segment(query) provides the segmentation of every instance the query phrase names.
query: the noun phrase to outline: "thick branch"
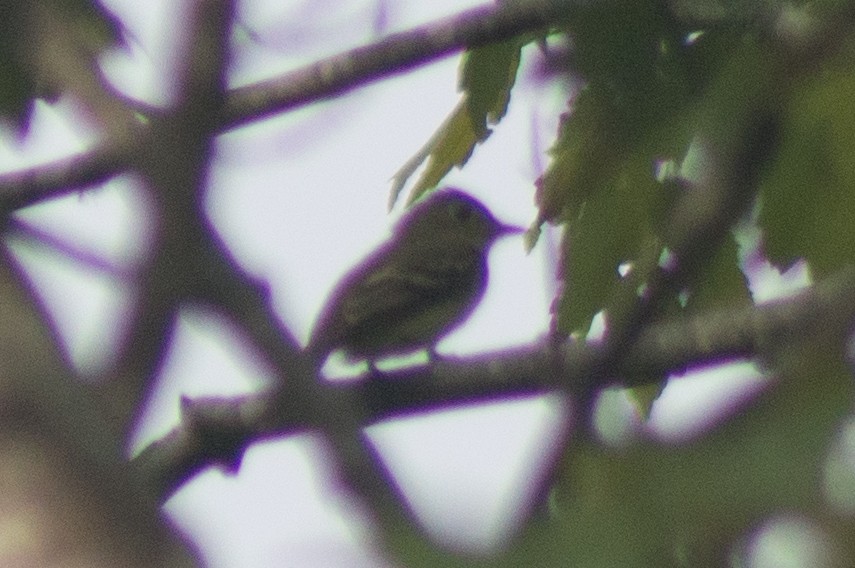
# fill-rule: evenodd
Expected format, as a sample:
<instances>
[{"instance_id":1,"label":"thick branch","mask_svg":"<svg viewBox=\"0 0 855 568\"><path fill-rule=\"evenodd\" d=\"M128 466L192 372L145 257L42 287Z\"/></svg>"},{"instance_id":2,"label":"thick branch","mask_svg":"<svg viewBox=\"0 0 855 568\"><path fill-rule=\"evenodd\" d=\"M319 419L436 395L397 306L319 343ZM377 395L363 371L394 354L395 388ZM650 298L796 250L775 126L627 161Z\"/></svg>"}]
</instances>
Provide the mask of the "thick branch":
<instances>
[{"instance_id":1,"label":"thick branch","mask_svg":"<svg viewBox=\"0 0 855 568\"><path fill-rule=\"evenodd\" d=\"M191 38L186 70L180 78L178 102L169 116L154 122L136 160L141 175L152 192L157 218L152 260L141 275L135 317L131 325L113 377L104 384L104 399L111 403L115 419L129 429L134 426L133 418L139 411L168 347L178 307L188 297L188 289L205 277L197 271L201 231L205 222L200 216L203 189L206 185L214 127L213 114L223 103L228 55L227 47L231 32L234 4L231 0L195 2L189 18Z\"/></svg>"},{"instance_id":2,"label":"thick branch","mask_svg":"<svg viewBox=\"0 0 855 568\"><path fill-rule=\"evenodd\" d=\"M692 368L736 359L763 356L768 346L777 344L782 338L812 335L818 327L838 326L843 333L855 317L855 270L848 269L797 296L785 300L738 310L729 309L646 326L622 361L617 377L602 378L593 386L588 372L591 361L601 356L599 346L570 343L554 353L540 345L468 359L443 361L433 366L402 370L369 380L336 386L344 396L365 402L368 424L393 417L463 405L561 391L573 395L617 383L638 384ZM264 394L230 399L204 399L184 403L184 424L148 448L132 461L164 499L205 466L220 464L234 469L249 443L324 425L310 413L277 410L274 397Z\"/></svg>"}]
</instances>

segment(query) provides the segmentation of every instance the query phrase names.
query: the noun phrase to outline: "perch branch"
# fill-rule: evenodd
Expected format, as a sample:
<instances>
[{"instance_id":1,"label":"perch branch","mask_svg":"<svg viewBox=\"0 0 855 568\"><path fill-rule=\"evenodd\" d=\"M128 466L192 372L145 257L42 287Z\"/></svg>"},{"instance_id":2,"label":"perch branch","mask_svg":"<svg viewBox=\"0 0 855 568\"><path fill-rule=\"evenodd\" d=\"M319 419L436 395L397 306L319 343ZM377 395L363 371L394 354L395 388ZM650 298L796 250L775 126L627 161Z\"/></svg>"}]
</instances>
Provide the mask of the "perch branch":
<instances>
[{"instance_id":1,"label":"perch branch","mask_svg":"<svg viewBox=\"0 0 855 568\"><path fill-rule=\"evenodd\" d=\"M721 363L729 360L758 357L783 336L799 337L809 335L831 320L846 325L855 318L855 270L850 268L791 298L743 309L728 309L647 325L639 334L636 342L627 352L615 377L587 376L591 360L601 357L601 345L566 343L557 354L539 345L462 360L446 360L429 367L418 367L389 373L380 378L334 386L366 404L366 425L386 419L458 406L560 391L571 394L581 394L595 388L683 372L696 367ZM251 443L324 426L313 415L284 408L269 392L230 399L209 398L183 402L183 424L139 454L132 462L163 500L204 467L218 465L234 471L244 451Z\"/></svg>"}]
</instances>

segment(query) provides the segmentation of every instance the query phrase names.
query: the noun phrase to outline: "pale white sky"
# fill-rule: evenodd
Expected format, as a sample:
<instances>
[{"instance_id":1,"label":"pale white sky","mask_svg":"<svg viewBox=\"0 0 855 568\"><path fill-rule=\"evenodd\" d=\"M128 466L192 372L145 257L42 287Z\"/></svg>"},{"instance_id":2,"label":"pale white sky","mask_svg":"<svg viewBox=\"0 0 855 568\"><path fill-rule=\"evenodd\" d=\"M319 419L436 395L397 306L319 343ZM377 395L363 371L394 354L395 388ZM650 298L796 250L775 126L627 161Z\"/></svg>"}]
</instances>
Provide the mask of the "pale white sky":
<instances>
[{"instance_id":1,"label":"pale white sky","mask_svg":"<svg viewBox=\"0 0 855 568\"><path fill-rule=\"evenodd\" d=\"M399 211L387 215L389 178L416 152L455 105L458 57L452 57L332 100L227 133L218 139L207 204L208 214L244 268L271 283L277 311L304 341L326 296L339 277L386 236ZM424 524L437 539L459 549L482 551L498 546L510 533L537 475L537 465L553 448L565 407L554 396L451 411L378 425L369 430ZM382 566L358 507L331 491L325 449L309 434L251 447L237 478L208 470L173 496L165 508L200 546L211 567L336 566ZM260 0L243 3L239 18L258 43L243 41L235 60L234 85L260 79L372 40L376 21L386 21L386 31L400 31L482 2L388 0L381 19L376 3L354 0L330 3ZM533 186L565 104L559 89L526 81L523 70L507 117L463 171L454 171L446 180L483 200L500 220L526 226L534 219ZM238 393L259 388L269 376L231 326L210 314L188 310L181 318L176 339L136 442L138 448L178 423L178 396ZM529 343L546 334L553 285L555 241L545 239L527 256L520 238L507 238L493 249L489 293L470 321L440 344L441 353L467 353ZM88 274L61 257L15 239L9 242L44 297L72 358L84 371L109 363L112 345L130 299L128 291L110 277ZM146 248L146 193L131 176L121 176L101 189L67 197L20 213L27 221L131 270ZM170 98L170 79L184 23L179 2L105 1L130 27L134 42L130 51L106 56L103 65L116 86L141 100L164 105ZM734 389L750 392L760 387L756 372L743 366L725 375L671 382L646 429L659 437L678 440L695 434L732 404ZM0 138L0 166L3 170L77 151L93 140L69 101L50 107L40 104L31 136L21 150ZM602 425L604 440L622 444L641 429L621 393L604 395L604 408L623 408Z\"/></svg>"}]
</instances>

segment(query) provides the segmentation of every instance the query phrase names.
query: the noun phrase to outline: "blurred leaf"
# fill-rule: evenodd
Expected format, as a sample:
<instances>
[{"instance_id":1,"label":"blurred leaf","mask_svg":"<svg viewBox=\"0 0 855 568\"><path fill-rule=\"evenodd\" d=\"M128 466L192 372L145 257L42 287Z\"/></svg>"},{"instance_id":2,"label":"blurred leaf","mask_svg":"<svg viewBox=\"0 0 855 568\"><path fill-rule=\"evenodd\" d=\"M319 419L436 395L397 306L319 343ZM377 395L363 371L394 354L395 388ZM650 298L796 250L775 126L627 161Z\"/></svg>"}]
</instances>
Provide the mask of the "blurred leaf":
<instances>
[{"instance_id":1,"label":"blurred leaf","mask_svg":"<svg viewBox=\"0 0 855 568\"><path fill-rule=\"evenodd\" d=\"M686 160L682 165L689 173L688 186L680 190L691 200L691 192L703 192L705 184L733 185L729 197L734 207L732 217L742 214L743 206L737 206L739 200L751 200L754 196L751 178L738 164L747 151L753 156L756 150L756 136L745 137L755 125L756 117L765 116L777 108L775 63L766 46L749 36L736 43L727 60L710 84L693 113L687 115L697 126L697 135ZM699 232L698 223L707 223L707 219L692 210L685 227L669 230L662 236L668 248L688 245L684 240L713 239L697 246L695 258L683 259L684 266L693 277L684 291L685 307L694 312L724 306L747 305L751 303L750 291L739 263L739 249L731 229L719 238ZM734 225L739 219L718 219L716 224L729 221ZM755 167L761 167L762 163L754 161ZM703 201L703 195L697 195L698 200Z\"/></svg>"},{"instance_id":2,"label":"blurred leaf","mask_svg":"<svg viewBox=\"0 0 855 568\"><path fill-rule=\"evenodd\" d=\"M557 222L563 217L567 219L575 218L586 199L597 191L604 181L612 179L619 167L626 140L610 131L618 126L611 121L612 113L608 101L599 93L597 85L588 85L573 102L573 110L562 116L557 142L550 151L551 161L547 170L537 182L536 198L543 220Z\"/></svg>"},{"instance_id":3,"label":"blurred leaf","mask_svg":"<svg viewBox=\"0 0 855 568\"><path fill-rule=\"evenodd\" d=\"M659 2L626 0L606 5L595 3L580 6L570 28L575 72L588 83L572 103L572 112L564 116L557 140L551 151L553 161L538 183L537 197L543 219L550 221L573 220L589 195L595 194L621 174L623 163L643 151L651 164L654 157L673 155L681 150L687 141L679 131L672 131L675 113L684 107L706 79L706 75L694 72L691 60L699 57L707 42L687 46L685 39L690 30L682 29ZM650 176L651 165L643 174Z\"/></svg>"},{"instance_id":4,"label":"blurred leaf","mask_svg":"<svg viewBox=\"0 0 855 568\"><path fill-rule=\"evenodd\" d=\"M608 300L613 297L621 280L618 270L622 263L634 260L643 247L656 248L656 241L651 228L656 221L648 216L656 209L652 204L658 197L658 183L650 176L636 176L640 183L633 185L626 181L618 182L590 197L583 206L577 219L567 226L564 243L564 269L565 289L558 309L559 325L562 330L587 330L594 315L606 306ZM633 289L630 294L640 293L642 289ZM643 286L643 281L639 280L638 287Z\"/></svg>"},{"instance_id":5,"label":"blurred leaf","mask_svg":"<svg viewBox=\"0 0 855 568\"><path fill-rule=\"evenodd\" d=\"M577 442L565 456L563 475L552 496L552 518L532 525L502 565L642 567L680 565L723 566L754 528L772 515L801 511L808 516L823 506L821 475L835 431L852 410L853 382L837 344L821 337L815 342L795 347L774 362L781 378L755 401L738 403L748 408L696 440L677 445L649 442L618 450ZM684 562L677 564L678 551Z\"/></svg>"},{"instance_id":6,"label":"blurred leaf","mask_svg":"<svg viewBox=\"0 0 855 568\"><path fill-rule=\"evenodd\" d=\"M665 157L680 162L690 147L689 141L699 136L718 150L742 143L743 130L764 103L772 74L767 69L769 62L758 42L726 34L716 38L705 37L709 44L696 59L687 55L685 68L701 74L706 88L691 96L697 86L687 84L675 90L672 82L644 86L648 90L661 87L662 92L652 93L648 99L662 103L656 109L640 108L639 115L647 114L650 120L635 117L633 121L614 122L615 113L598 110L596 114L571 115L568 125L579 119L586 133L593 136L595 140L580 140L563 130L555 159L540 188L542 196L552 195L553 202L543 205L559 207L567 226L564 272L567 283L559 312L559 324L564 331L586 330L594 314L614 303L620 282L616 267L627 262L643 272L635 274L635 287L643 286L656 264L647 260L641 268L638 262L656 246L655 255L659 256L662 245L672 245L663 232L665 214L676 196L675 189L654 179L654 164ZM712 256L723 255L709 266L709 257L698 258L696 270L707 275L693 285L696 292L705 289L696 305L708 305L713 290L719 299L748 299L732 247L728 252L709 251ZM615 141L603 140L603 133L614 128ZM598 97L594 84L586 92ZM625 289L624 293L637 294L642 290ZM668 109L671 114L658 116L662 109ZM602 120L606 123L598 129L596 120ZM595 155L583 155L593 147ZM581 106L578 110L583 112L592 107ZM567 136L568 146L561 146ZM556 215L556 210L543 215Z\"/></svg>"},{"instance_id":7,"label":"blurred leaf","mask_svg":"<svg viewBox=\"0 0 855 568\"><path fill-rule=\"evenodd\" d=\"M38 11L33 3L21 2L4 2L0 7L0 116L11 122L20 133L25 133L34 101L38 97L54 100L58 94L48 77L39 77L35 63L36 53L39 48L37 40ZM87 0L49 0L43 6L58 13L86 52L93 54L121 41L121 23L98 3Z\"/></svg>"},{"instance_id":8,"label":"blurred leaf","mask_svg":"<svg viewBox=\"0 0 855 568\"><path fill-rule=\"evenodd\" d=\"M834 65L793 89L783 128L781 149L772 169L761 188L760 225L764 232L766 253L777 266L786 268L799 258L805 258L816 276L827 274L843 264L855 262L855 160L855 107L850 103L855 87L854 53L851 49Z\"/></svg>"},{"instance_id":9,"label":"blurred leaf","mask_svg":"<svg viewBox=\"0 0 855 568\"><path fill-rule=\"evenodd\" d=\"M644 384L627 389L630 399L636 407L643 421L648 421L654 403L662 393L667 384L668 378L662 378L659 380L650 380Z\"/></svg>"},{"instance_id":10,"label":"blurred leaf","mask_svg":"<svg viewBox=\"0 0 855 568\"><path fill-rule=\"evenodd\" d=\"M68 20L69 25L74 27L77 37L90 51L94 53L119 44L122 40L123 27L120 21L100 3L92 0L52 0L53 3Z\"/></svg>"},{"instance_id":11,"label":"blurred leaf","mask_svg":"<svg viewBox=\"0 0 855 568\"><path fill-rule=\"evenodd\" d=\"M419 166L426 160L428 165L408 196L408 203L414 202L426 191L436 186L453 167L464 165L471 155L476 145L487 139L491 132L489 125L498 123L505 114L520 61L520 49L533 38L526 36L469 50L464 56L461 71L460 88L463 93L462 100L427 144L394 175L390 203L394 202L403 187Z\"/></svg>"},{"instance_id":12,"label":"blurred leaf","mask_svg":"<svg viewBox=\"0 0 855 568\"><path fill-rule=\"evenodd\" d=\"M749 21L762 16L771 14L771 3L759 2L755 0L671 0L672 8L681 18L707 24L724 21L730 23L742 21Z\"/></svg>"},{"instance_id":13,"label":"blurred leaf","mask_svg":"<svg viewBox=\"0 0 855 568\"><path fill-rule=\"evenodd\" d=\"M35 97L35 79L25 62L22 45L26 36L24 6L15 2L4 2L0 7L0 115L9 120L20 128L25 124L31 111L32 101Z\"/></svg>"},{"instance_id":14,"label":"blurred leaf","mask_svg":"<svg viewBox=\"0 0 855 568\"><path fill-rule=\"evenodd\" d=\"M751 304L751 296L747 285L747 281L739 265L739 252L737 243L730 234L722 243L712 258L708 258L703 266L699 268L695 281L691 284L688 295L686 307L690 310L697 313L708 309L726 306L735 307L742 305L746 306Z\"/></svg>"}]
</instances>

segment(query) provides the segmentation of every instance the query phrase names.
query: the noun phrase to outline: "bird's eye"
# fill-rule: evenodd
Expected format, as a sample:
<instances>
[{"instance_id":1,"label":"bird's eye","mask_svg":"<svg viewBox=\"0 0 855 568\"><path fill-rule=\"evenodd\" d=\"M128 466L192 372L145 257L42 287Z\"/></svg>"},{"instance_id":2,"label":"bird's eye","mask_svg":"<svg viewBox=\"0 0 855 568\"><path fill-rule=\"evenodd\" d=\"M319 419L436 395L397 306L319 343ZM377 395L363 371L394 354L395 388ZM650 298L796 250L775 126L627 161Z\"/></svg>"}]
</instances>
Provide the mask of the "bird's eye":
<instances>
[{"instance_id":1,"label":"bird's eye","mask_svg":"<svg viewBox=\"0 0 855 568\"><path fill-rule=\"evenodd\" d=\"M451 206L449 212L453 219L460 222L465 222L472 216L472 212L471 208L463 204L456 203Z\"/></svg>"}]
</instances>

